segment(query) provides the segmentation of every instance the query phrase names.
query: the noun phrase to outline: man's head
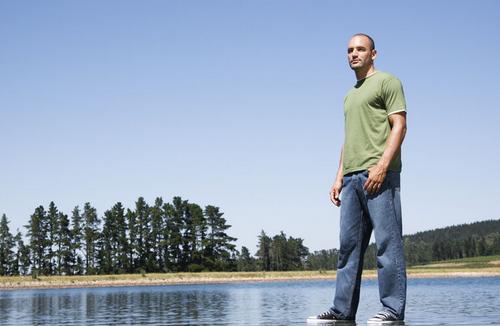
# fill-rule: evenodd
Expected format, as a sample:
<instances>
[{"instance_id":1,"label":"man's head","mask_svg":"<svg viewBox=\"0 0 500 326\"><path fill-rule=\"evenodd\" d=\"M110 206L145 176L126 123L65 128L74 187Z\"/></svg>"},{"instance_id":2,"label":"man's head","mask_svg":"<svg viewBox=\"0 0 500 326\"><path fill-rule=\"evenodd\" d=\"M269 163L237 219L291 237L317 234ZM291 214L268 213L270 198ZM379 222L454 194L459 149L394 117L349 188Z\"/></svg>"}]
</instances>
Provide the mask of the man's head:
<instances>
[{"instance_id":1,"label":"man's head","mask_svg":"<svg viewBox=\"0 0 500 326\"><path fill-rule=\"evenodd\" d=\"M360 33L352 36L348 44L348 61L351 68L356 71L360 71L364 70L368 71L373 65L374 59L376 58L377 52L375 49L375 45L374 41L370 36L365 34Z\"/></svg>"}]
</instances>

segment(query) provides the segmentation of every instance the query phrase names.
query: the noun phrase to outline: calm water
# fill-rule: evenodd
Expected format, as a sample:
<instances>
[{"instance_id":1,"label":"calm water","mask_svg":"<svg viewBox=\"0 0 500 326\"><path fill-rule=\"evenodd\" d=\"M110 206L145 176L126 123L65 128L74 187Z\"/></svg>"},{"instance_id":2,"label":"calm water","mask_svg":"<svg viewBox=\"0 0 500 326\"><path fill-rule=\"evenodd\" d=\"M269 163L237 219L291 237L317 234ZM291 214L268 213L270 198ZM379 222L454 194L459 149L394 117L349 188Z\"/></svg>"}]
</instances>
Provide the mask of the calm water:
<instances>
[{"instance_id":1,"label":"calm water","mask_svg":"<svg viewBox=\"0 0 500 326\"><path fill-rule=\"evenodd\" d=\"M295 281L287 282L230 284L106 288L78 289L0 291L0 325L79 325L83 324L106 325L140 324L171 325L306 325L306 317L324 311L331 303L335 281ZM406 325L500 325L500 277L488 278L468 278L422 279L409 280ZM379 309L377 281L363 281L362 296L356 324L361 325Z\"/></svg>"}]
</instances>

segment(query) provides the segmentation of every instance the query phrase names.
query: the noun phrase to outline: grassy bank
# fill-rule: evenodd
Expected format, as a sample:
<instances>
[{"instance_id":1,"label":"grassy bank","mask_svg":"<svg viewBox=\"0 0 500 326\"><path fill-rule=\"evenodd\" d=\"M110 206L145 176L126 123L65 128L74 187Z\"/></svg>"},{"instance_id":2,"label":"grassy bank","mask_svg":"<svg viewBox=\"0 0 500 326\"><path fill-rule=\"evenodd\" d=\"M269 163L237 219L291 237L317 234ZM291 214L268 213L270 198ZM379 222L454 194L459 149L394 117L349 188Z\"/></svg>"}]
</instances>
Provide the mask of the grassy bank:
<instances>
[{"instance_id":1,"label":"grassy bank","mask_svg":"<svg viewBox=\"0 0 500 326\"><path fill-rule=\"evenodd\" d=\"M459 267L463 269L476 269L500 267L500 254L495 256L487 256L473 257L460 259L435 262L426 265L418 266L413 267L416 268L422 268L426 269L441 268L447 269L448 268L454 268Z\"/></svg>"},{"instance_id":2,"label":"grassy bank","mask_svg":"<svg viewBox=\"0 0 500 326\"><path fill-rule=\"evenodd\" d=\"M29 276L0 277L0 289L43 288L90 287L121 286L152 285L193 284L262 281L307 280L335 279L336 271L290 271L288 272L212 272L190 273L162 273L140 274L100 275L76 276L40 276L35 279ZM500 276L500 256L487 256L448 261L436 262L426 265L412 267L407 270L409 278L424 277L461 277L484 276ZM376 278L376 270L368 270L362 275L366 278Z\"/></svg>"},{"instance_id":3,"label":"grassy bank","mask_svg":"<svg viewBox=\"0 0 500 326\"><path fill-rule=\"evenodd\" d=\"M462 274L466 275L468 274L475 275L473 274L496 275L500 275L500 256L487 256L475 257L452 260L433 262L429 264L418 266L409 267L409 272L414 276L433 274L441 274L444 276L452 276L455 274Z\"/></svg>"}]
</instances>

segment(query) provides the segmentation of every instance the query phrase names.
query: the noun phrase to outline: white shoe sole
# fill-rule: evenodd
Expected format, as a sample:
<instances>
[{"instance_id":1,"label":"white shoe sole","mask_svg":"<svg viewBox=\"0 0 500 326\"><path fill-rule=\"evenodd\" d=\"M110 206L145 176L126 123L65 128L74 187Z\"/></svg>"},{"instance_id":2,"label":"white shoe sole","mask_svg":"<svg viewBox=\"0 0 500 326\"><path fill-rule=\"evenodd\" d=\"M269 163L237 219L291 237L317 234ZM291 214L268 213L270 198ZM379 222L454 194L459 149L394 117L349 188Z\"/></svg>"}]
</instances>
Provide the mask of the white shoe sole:
<instances>
[{"instance_id":1,"label":"white shoe sole","mask_svg":"<svg viewBox=\"0 0 500 326\"><path fill-rule=\"evenodd\" d=\"M404 321L399 320L393 321L383 321L373 320L369 320L368 319L367 324L378 324L395 325L404 325Z\"/></svg>"},{"instance_id":2,"label":"white shoe sole","mask_svg":"<svg viewBox=\"0 0 500 326\"><path fill-rule=\"evenodd\" d=\"M355 325L355 321L347 320L333 320L323 319L319 319L315 316L311 316L307 318L307 323L310 324L340 324L349 325L347 324Z\"/></svg>"}]
</instances>

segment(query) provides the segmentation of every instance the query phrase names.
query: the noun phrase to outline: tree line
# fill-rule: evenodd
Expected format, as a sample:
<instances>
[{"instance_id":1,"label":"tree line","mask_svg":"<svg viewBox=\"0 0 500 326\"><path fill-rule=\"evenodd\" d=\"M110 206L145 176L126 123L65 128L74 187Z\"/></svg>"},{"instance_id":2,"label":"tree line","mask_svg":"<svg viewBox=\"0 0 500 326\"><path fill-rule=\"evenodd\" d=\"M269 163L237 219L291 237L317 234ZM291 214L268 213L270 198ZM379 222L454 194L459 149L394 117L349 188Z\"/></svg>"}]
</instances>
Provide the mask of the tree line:
<instances>
[{"instance_id":1,"label":"tree line","mask_svg":"<svg viewBox=\"0 0 500 326\"><path fill-rule=\"evenodd\" d=\"M493 255L500 255L500 220L487 220L469 224L465 224L436 229L403 236L404 246L407 266L421 265L436 261ZM238 270L337 270L339 249L327 249L311 252L303 245L303 240L299 238L286 238L283 232L273 237L267 236L263 230L258 239L256 258L249 256L248 249L243 248L239 257L246 257L243 261L239 261ZM377 267L376 257L377 253L377 246L372 242L367 249L364 260L364 268L373 269Z\"/></svg>"},{"instance_id":2,"label":"tree line","mask_svg":"<svg viewBox=\"0 0 500 326\"><path fill-rule=\"evenodd\" d=\"M481 256L500 255L500 220L488 220L467 224L458 225L421 232L403 237L406 261L407 266L423 265L435 261L447 260ZM336 269L339 253L337 249L323 250L313 252L307 257L306 264L306 268L311 270L326 269ZM373 269L377 267L376 260L377 249L375 243L369 245L365 254L364 267Z\"/></svg>"},{"instance_id":3,"label":"tree line","mask_svg":"<svg viewBox=\"0 0 500 326\"><path fill-rule=\"evenodd\" d=\"M263 229L258 237L257 249L254 256L244 245L239 252L233 242L237 240L226 233L230 227L219 208L211 205L204 207L175 196L171 203L164 203L161 197L155 199L154 205L148 205L141 196L136 202L133 210L125 209L119 201L100 218L95 208L86 202L82 209L75 207L69 216L58 210L54 202L50 203L47 210L42 206L36 208L27 225L25 238L19 230L15 235L10 233L7 216L3 214L0 223L0 275L78 275L163 272L237 271L335 270L337 266L339 249L318 250L311 253L301 238L287 237L283 231L273 236L267 235ZM404 237L406 260L408 266L425 264L434 261L500 254L500 220L490 220L415 233ZM376 246L372 242L367 249L364 262L365 268L376 268Z\"/></svg>"},{"instance_id":4,"label":"tree line","mask_svg":"<svg viewBox=\"0 0 500 326\"><path fill-rule=\"evenodd\" d=\"M251 254L247 247L243 246L240 253L238 253L237 268L240 271L283 271L304 270L306 259L309 254L309 250L303 243L303 239L299 238L287 237L283 231L274 236L268 236L263 229L258 237L258 249L254 258Z\"/></svg>"},{"instance_id":5,"label":"tree line","mask_svg":"<svg viewBox=\"0 0 500 326\"><path fill-rule=\"evenodd\" d=\"M125 209L119 201L100 218L95 208L88 202L84 204L83 209L76 205L70 216L58 210L55 203L51 202L46 210L43 206L37 207L27 223L25 237L18 229L15 235L11 234L7 217L3 213L0 223L0 275L78 275L161 272L199 271L203 270L214 271L237 270L237 251L233 242L237 240L226 233L230 227L219 208L208 204L205 208L178 197L174 197L171 203L165 202L159 196L151 206L141 197L136 201L134 209Z\"/></svg>"},{"instance_id":6,"label":"tree line","mask_svg":"<svg viewBox=\"0 0 500 326\"><path fill-rule=\"evenodd\" d=\"M500 254L500 220L487 220L468 224L456 225L429 231L421 232L411 235L405 237L406 255L408 264L413 265L418 265L436 261L470 257L496 255Z\"/></svg>"}]
</instances>

